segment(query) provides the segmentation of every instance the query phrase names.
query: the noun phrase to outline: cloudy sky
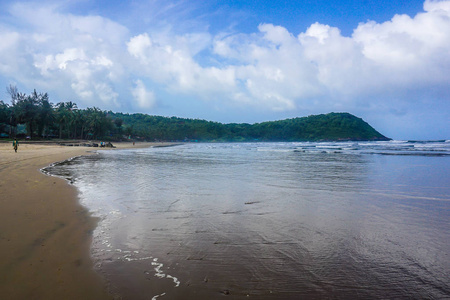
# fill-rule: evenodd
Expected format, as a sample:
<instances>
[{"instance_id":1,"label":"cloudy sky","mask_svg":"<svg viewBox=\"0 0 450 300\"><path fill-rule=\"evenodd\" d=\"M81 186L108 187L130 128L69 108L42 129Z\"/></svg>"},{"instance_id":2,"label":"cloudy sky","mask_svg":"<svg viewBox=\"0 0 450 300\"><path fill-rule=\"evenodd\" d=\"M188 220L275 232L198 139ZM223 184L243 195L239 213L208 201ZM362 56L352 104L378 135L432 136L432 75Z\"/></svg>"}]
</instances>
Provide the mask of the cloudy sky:
<instances>
[{"instance_id":1,"label":"cloudy sky","mask_svg":"<svg viewBox=\"0 0 450 300\"><path fill-rule=\"evenodd\" d=\"M13 83L22 92L49 92L51 102L72 101L82 108L95 106L105 110L123 112L205 119L227 123L234 122L250 123L332 112L349 112L361 117L382 133L394 139L450 139L450 1L385 0L303 0L299 1L215 0L149 0L121 1L115 0L7 1L0 2L0 100L10 101L5 88Z\"/></svg>"}]
</instances>

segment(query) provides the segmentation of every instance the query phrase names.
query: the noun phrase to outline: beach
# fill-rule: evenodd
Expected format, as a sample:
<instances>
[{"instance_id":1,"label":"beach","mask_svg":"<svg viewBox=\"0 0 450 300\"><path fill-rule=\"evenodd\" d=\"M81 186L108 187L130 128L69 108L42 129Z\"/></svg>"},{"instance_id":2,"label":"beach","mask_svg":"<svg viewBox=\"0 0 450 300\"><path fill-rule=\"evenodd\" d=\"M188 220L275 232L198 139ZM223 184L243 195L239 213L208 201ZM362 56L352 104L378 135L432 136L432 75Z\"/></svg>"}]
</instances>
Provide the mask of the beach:
<instances>
[{"instance_id":1,"label":"beach","mask_svg":"<svg viewBox=\"0 0 450 300\"><path fill-rule=\"evenodd\" d=\"M76 188L68 184L65 180L43 174L40 169L54 162L63 161L76 156L93 154L101 148L61 146L56 144L20 143L17 154L13 151L12 143L0 143L0 258L0 298L7 299L111 299L100 276L95 273L90 255L90 248L92 233L96 226L97 221L78 201ZM121 143L114 144L117 148L150 147L156 143Z\"/></svg>"},{"instance_id":2,"label":"beach","mask_svg":"<svg viewBox=\"0 0 450 300\"><path fill-rule=\"evenodd\" d=\"M105 280L109 291L122 299L216 299L223 297L243 299L446 299L449 295L449 229L448 146L447 142L431 143L381 142L307 143L188 143L175 147L103 151L94 156L85 156L45 169L50 173L69 178L77 188L79 200L99 221L92 235L91 254L97 271Z\"/></svg>"},{"instance_id":3,"label":"beach","mask_svg":"<svg viewBox=\"0 0 450 300\"><path fill-rule=\"evenodd\" d=\"M301 143L188 143L174 147L155 147L175 144L116 144L118 151L104 151L100 148L20 143L18 153L14 153L11 143L0 144L0 256L0 294L2 299L211 299L227 296L236 299L404 299L445 299L450 295L448 254L450 250L448 166L449 146L447 142L395 142ZM44 175L40 169L59 161L67 161L44 169L53 176Z\"/></svg>"}]
</instances>

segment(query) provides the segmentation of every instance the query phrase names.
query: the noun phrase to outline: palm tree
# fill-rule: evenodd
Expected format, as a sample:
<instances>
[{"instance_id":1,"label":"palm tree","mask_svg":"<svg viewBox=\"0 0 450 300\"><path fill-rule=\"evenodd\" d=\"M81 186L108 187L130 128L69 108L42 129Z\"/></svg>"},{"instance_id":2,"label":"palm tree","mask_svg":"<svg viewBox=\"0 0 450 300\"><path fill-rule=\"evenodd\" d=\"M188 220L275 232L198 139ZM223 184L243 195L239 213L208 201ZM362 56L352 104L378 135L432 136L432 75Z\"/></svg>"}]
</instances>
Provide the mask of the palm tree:
<instances>
[{"instance_id":1,"label":"palm tree","mask_svg":"<svg viewBox=\"0 0 450 300\"><path fill-rule=\"evenodd\" d=\"M31 139L33 136L35 125L37 120L39 107L38 106L38 99L37 101L38 96L35 90L32 95L28 96L26 94L18 93L17 100L14 106L15 114L17 118L19 124L22 123L26 124L27 132Z\"/></svg>"},{"instance_id":2,"label":"palm tree","mask_svg":"<svg viewBox=\"0 0 450 300\"><path fill-rule=\"evenodd\" d=\"M74 129L73 136L75 138L77 138L77 134L78 128L80 131L79 139L83 139L85 125L86 121L86 117L84 111L80 110L75 110L73 114L73 131Z\"/></svg>"},{"instance_id":3,"label":"palm tree","mask_svg":"<svg viewBox=\"0 0 450 300\"><path fill-rule=\"evenodd\" d=\"M112 122L108 118L106 113L98 108L95 107L91 108L86 108L86 122L87 126L88 134L92 135L94 139L105 136L107 131L111 128Z\"/></svg>"},{"instance_id":4,"label":"palm tree","mask_svg":"<svg viewBox=\"0 0 450 300\"><path fill-rule=\"evenodd\" d=\"M59 138L61 139L63 136L63 128L67 133L67 137L70 137L71 132L72 134L71 128L74 124L74 112L77 108L77 107L76 103L69 101L67 102L59 102L56 106L56 120L59 126Z\"/></svg>"},{"instance_id":5,"label":"palm tree","mask_svg":"<svg viewBox=\"0 0 450 300\"><path fill-rule=\"evenodd\" d=\"M63 138L62 137L62 134L63 128L67 121L68 117L68 113L66 108L65 107L65 103L63 102L59 102L56 106L56 120L59 126L59 139Z\"/></svg>"},{"instance_id":6,"label":"palm tree","mask_svg":"<svg viewBox=\"0 0 450 300\"><path fill-rule=\"evenodd\" d=\"M39 94L38 97L39 110L37 119L38 131L39 136L41 136L46 133L45 132L46 129L53 124L55 118L52 104L49 102L47 93L43 94Z\"/></svg>"},{"instance_id":7,"label":"palm tree","mask_svg":"<svg viewBox=\"0 0 450 300\"><path fill-rule=\"evenodd\" d=\"M68 135L68 137L72 136L72 138L75 138L76 134L75 112L77 109L77 104L71 101L69 101L65 103L65 108L67 109L68 113L68 117L66 125L67 125L67 129L69 130Z\"/></svg>"}]
</instances>

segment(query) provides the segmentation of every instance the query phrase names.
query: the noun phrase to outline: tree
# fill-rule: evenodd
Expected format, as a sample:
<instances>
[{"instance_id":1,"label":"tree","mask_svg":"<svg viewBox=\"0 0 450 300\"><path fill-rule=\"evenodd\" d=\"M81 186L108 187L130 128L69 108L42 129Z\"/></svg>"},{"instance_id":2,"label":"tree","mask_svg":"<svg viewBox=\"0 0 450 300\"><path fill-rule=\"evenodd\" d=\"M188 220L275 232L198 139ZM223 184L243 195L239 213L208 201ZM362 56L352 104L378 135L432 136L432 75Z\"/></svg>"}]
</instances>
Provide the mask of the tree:
<instances>
[{"instance_id":1,"label":"tree","mask_svg":"<svg viewBox=\"0 0 450 300\"><path fill-rule=\"evenodd\" d=\"M72 102L73 101L69 101L65 103L65 107L68 112L68 116L66 125L67 125L68 132L68 136L69 138L71 137L75 138L76 136L76 130L75 113L76 109L77 111L77 107L76 103Z\"/></svg>"},{"instance_id":2,"label":"tree","mask_svg":"<svg viewBox=\"0 0 450 300\"><path fill-rule=\"evenodd\" d=\"M5 128L9 123L10 109L8 105L2 101L0 101L0 133L1 133L5 132Z\"/></svg>"},{"instance_id":3,"label":"tree","mask_svg":"<svg viewBox=\"0 0 450 300\"><path fill-rule=\"evenodd\" d=\"M15 137L16 135L18 121L17 118L15 111L13 108L15 105L19 94L16 86L12 85L8 85L10 86L6 88L7 93L10 95L11 99L11 103L12 107L10 107L9 112L9 122L8 122L10 126L9 133L10 137L13 136Z\"/></svg>"},{"instance_id":4,"label":"tree","mask_svg":"<svg viewBox=\"0 0 450 300\"><path fill-rule=\"evenodd\" d=\"M80 134L78 138L83 139L84 135L84 131L86 124L86 115L85 111L81 110L75 110L73 114L73 127L74 133L73 137L76 139L78 136L77 137L77 132L81 133Z\"/></svg>"},{"instance_id":5,"label":"tree","mask_svg":"<svg viewBox=\"0 0 450 300\"><path fill-rule=\"evenodd\" d=\"M7 93L10 95L11 99L11 103L13 106L15 105L18 98L19 93L17 87L15 85L11 85L11 83L6 89Z\"/></svg>"},{"instance_id":6,"label":"tree","mask_svg":"<svg viewBox=\"0 0 450 300\"><path fill-rule=\"evenodd\" d=\"M66 102L59 102L56 106L56 120L59 126L59 138L61 139L63 136L63 130L66 131L66 137L68 137L76 135L76 125L74 121L74 113L77 107L76 103L70 101Z\"/></svg>"},{"instance_id":7,"label":"tree","mask_svg":"<svg viewBox=\"0 0 450 300\"><path fill-rule=\"evenodd\" d=\"M125 133L127 137L127 138L131 138L132 135L134 135L134 130L133 125L129 125L131 126L125 126Z\"/></svg>"},{"instance_id":8,"label":"tree","mask_svg":"<svg viewBox=\"0 0 450 300\"><path fill-rule=\"evenodd\" d=\"M31 95L19 93L15 86L10 85L7 90L11 97L11 107L0 100L0 131L5 131L8 124L11 137L13 127L17 131L18 124L25 124L28 135L32 137L36 132L39 136L59 131L59 138L80 138L103 139L120 138L123 133L140 137L149 140L179 140L220 141L296 141L345 140L389 140L361 119L347 113L333 113L269 122L253 124L224 124L196 119L171 118L141 114L124 114L103 111L96 107L79 110L74 102L60 102L54 107L50 101L47 93L37 93L35 89Z\"/></svg>"},{"instance_id":9,"label":"tree","mask_svg":"<svg viewBox=\"0 0 450 300\"><path fill-rule=\"evenodd\" d=\"M32 139L38 116L39 107L38 106L38 96L35 90L32 95L28 95L20 93L17 94L17 98L14 105L14 109L15 113L18 123L22 123L26 124L26 128L28 136Z\"/></svg>"},{"instance_id":10,"label":"tree","mask_svg":"<svg viewBox=\"0 0 450 300\"><path fill-rule=\"evenodd\" d=\"M48 129L53 123L55 119L53 107L53 105L49 102L47 93L44 94L39 94L37 98L38 106L39 106L37 119L38 133L39 136L44 136L46 132L48 136Z\"/></svg>"},{"instance_id":11,"label":"tree","mask_svg":"<svg viewBox=\"0 0 450 300\"><path fill-rule=\"evenodd\" d=\"M99 108L94 107L92 108L86 108L86 127L89 135L96 139L100 137L105 137L106 133L112 126L112 122L107 116L106 112L100 110Z\"/></svg>"},{"instance_id":12,"label":"tree","mask_svg":"<svg viewBox=\"0 0 450 300\"><path fill-rule=\"evenodd\" d=\"M123 119L119 118L115 118L117 119L114 119L114 124L116 128L118 135L120 136L122 132Z\"/></svg>"}]
</instances>

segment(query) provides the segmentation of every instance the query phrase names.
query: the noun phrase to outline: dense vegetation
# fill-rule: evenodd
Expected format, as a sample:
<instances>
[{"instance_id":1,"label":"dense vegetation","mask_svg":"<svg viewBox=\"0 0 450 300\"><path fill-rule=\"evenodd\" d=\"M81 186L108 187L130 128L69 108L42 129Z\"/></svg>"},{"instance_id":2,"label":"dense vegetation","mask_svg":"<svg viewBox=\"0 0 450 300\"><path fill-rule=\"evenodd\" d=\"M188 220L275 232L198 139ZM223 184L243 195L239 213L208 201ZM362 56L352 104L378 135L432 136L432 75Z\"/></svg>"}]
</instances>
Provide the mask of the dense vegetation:
<instances>
[{"instance_id":1,"label":"dense vegetation","mask_svg":"<svg viewBox=\"0 0 450 300\"><path fill-rule=\"evenodd\" d=\"M140 114L109 113L113 119L121 119L126 126L131 126L134 134L152 140L184 140L207 141L309 141L332 140L386 140L386 138L361 119L347 113L334 113L298 118L252 124L224 124L202 120L178 118L174 117L170 118Z\"/></svg>"},{"instance_id":2,"label":"dense vegetation","mask_svg":"<svg viewBox=\"0 0 450 300\"><path fill-rule=\"evenodd\" d=\"M309 141L332 140L384 140L388 139L362 120L348 113L334 113L253 124L224 124L203 120L172 117L151 116L144 114L128 114L103 111L96 107L83 109L78 109L76 104L72 102L60 102L53 105L49 100L48 94L34 92L29 95L19 93L15 87L11 86L7 90L11 97L11 106L0 100L0 134L4 137L27 137L31 139L54 138L66 139L117 140L130 139L170 141Z\"/></svg>"},{"instance_id":3,"label":"dense vegetation","mask_svg":"<svg viewBox=\"0 0 450 300\"><path fill-rule=\"evenodd\" d=\"M97 139L107 137L119 136L121 124L117 124L116 129L114 126L115 122L108 117L107 113L97 108L77 109L77 105L72 102L60 102L55 105L50 102L47 93L38 93L35 91L29 95L17 92L15 87L10 86L7 90L11 97L11 106L0 100L0 134L4 137L16 137L20 138L27 137L31 139L42 138L59 138L82 139Z\"/></svg>"}]
</instances>

